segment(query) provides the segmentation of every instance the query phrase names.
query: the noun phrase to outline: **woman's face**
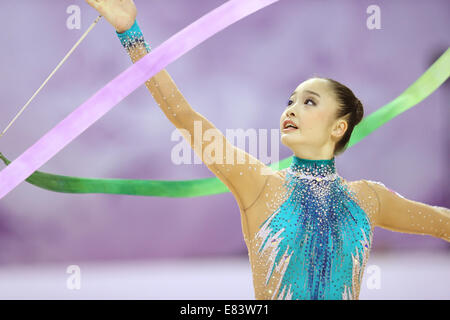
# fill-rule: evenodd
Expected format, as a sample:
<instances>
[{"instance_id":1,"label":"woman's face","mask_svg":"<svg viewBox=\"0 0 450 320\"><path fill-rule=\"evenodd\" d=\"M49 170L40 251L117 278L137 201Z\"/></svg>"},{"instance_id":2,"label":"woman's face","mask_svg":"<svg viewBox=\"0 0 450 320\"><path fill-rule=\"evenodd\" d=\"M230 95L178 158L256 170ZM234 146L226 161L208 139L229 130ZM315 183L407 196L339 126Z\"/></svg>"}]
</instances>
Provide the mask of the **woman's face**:
<instances>
[{"instance_id":1,"label":"woman's face","mask_svg":"<svg viewBox=\"0 0 450 320\"><path fill-rule=\"evenodd\" d=\"M312 78L301 83L296 89L289 99L286 108L282 114L280 120L281 142L294 151L303 150L298 154L307 154L311 156L319 156L329 155L335 144L344 133L347 127L345 120L335 118L338 110L338 105L333 91L327 80L318 78ZM290 120L296 128L290 127L286 120Z\"/></svg>"}]
</instances>

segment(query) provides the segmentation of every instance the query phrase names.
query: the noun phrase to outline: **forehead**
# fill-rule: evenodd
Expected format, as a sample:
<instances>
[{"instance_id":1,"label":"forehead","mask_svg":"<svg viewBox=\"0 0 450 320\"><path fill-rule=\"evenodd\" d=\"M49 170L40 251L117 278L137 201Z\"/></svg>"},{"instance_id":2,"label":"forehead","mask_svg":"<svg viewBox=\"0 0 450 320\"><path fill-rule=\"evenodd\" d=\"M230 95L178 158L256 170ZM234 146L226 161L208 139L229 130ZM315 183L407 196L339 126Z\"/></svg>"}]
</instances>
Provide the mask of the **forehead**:
<instances>
[{"instance_id":1,"label":"forehead","mask_svg":"<svg viewBox=\"0 0 450 320\"><path fill-rule=\"evenodd\" d=\"M313 78L314 79L309 79L303 82L299 85L297 87L293 93L299 94L310 91L317 93L322 97L328 95L331 91L331 89L329 85L327 80L323 79Z\"/></svg>"}]
</instances>

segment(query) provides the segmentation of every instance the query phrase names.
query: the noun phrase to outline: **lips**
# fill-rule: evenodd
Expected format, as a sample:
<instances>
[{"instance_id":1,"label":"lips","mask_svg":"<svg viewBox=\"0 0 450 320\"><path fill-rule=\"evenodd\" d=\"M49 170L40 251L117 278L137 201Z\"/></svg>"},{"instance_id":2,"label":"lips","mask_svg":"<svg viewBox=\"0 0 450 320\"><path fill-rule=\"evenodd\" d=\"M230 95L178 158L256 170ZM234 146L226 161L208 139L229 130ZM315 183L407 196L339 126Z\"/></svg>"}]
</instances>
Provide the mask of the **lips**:
<instances>
[{"instance_id":1,"label":"lips","mask_svg":"<svg viewBox=\"0 0 450 320\"><path fill-rule=\"evenodd\" d=\"M287 131L296 130L298 129L298 126L292 120L288 119L286 119L283 123L283 131Z\"/></svg>"}]
</instances>

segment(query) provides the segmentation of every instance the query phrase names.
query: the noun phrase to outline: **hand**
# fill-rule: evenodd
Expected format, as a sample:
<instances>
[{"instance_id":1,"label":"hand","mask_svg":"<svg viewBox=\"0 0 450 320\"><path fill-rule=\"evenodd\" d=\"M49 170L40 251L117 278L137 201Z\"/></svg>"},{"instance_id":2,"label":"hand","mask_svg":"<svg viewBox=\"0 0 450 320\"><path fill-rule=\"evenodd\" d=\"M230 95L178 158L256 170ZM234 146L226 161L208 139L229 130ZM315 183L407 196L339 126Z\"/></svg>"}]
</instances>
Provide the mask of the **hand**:
<instances>
[{"instance_id":1,"label":"hand","mask_svg":"<svg viewBox=\"0 0 450 320\"><path fill-rule=\"evenodd\" d=\"M133 25L137 15L137 10L133 0L86 0L87 3L95 9L115 28L118 33L122 33L131 28L132 24Z\"/></svg>"}]
</instances>

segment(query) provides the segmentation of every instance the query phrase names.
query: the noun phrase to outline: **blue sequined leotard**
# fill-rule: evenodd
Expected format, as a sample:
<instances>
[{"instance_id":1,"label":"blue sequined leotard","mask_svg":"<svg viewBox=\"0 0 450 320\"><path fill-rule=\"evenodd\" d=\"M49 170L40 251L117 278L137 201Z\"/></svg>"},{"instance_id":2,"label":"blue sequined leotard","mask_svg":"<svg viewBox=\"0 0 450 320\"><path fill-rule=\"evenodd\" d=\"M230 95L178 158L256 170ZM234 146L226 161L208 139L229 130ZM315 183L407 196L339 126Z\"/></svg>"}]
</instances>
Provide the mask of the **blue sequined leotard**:
<instances>
[{"instance_id":1,"label":"blue sequined leotard","mask_svg":"<svg viewBox=\"0 0 450 320\"><path fill-rule=\"evenodd\" d=\"M347 186L344 179L337 174L335 166L335 158L327 160L309 160L293 156L293 160L289 168L285 169L283 188L284 199L259 227L255 235L256 246L258 265L265 264L263 281L270 299L348 299L357 298L364 267L368 258L372 237L372 230L369 217L359 204L352 192Z\"/></svg>"}]
</instances>

